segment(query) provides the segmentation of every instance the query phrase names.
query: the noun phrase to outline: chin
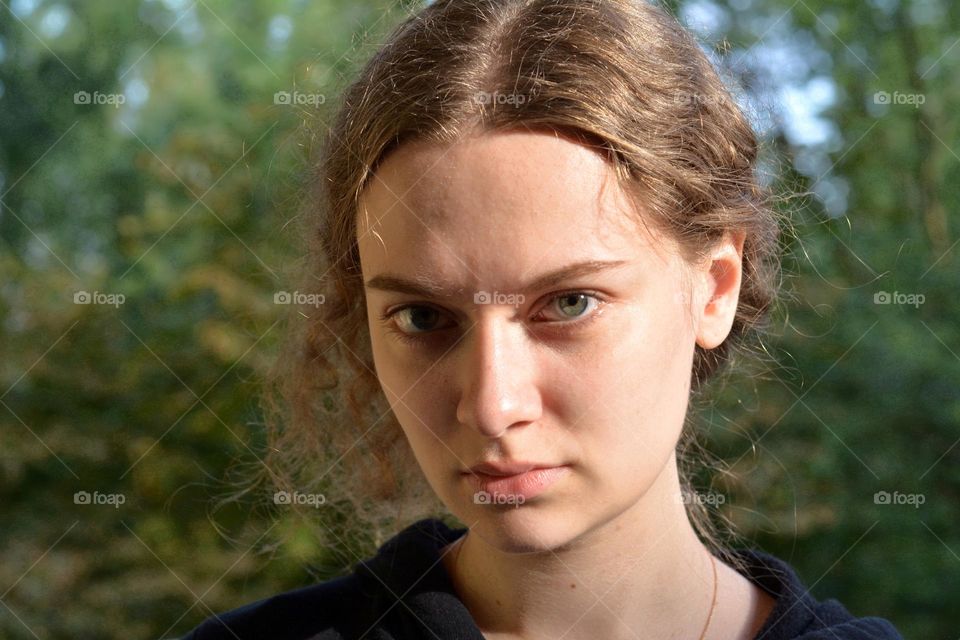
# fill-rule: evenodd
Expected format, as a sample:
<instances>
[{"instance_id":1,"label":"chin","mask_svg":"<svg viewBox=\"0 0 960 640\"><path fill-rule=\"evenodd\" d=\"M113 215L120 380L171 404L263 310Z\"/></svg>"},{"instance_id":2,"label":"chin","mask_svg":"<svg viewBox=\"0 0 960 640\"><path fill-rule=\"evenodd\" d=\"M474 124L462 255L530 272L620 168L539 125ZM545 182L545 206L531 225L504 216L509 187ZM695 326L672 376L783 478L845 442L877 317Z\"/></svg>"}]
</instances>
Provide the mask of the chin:
<instances>
[{"instance_id":1,"label":"chin","mask_svg":"<svg viewBox=\"0 0 960 640\"><path fill-rule=\"evenodd\" d=\"M489 545L505 553L531 553L551 551L564 547L581 534L576 521L569 513L563 513L554 506L534 501L523 505L513 506L469 505L465 518L461 517L462 522L473 523L471 531Z\"/></svg>"}]
</instances>

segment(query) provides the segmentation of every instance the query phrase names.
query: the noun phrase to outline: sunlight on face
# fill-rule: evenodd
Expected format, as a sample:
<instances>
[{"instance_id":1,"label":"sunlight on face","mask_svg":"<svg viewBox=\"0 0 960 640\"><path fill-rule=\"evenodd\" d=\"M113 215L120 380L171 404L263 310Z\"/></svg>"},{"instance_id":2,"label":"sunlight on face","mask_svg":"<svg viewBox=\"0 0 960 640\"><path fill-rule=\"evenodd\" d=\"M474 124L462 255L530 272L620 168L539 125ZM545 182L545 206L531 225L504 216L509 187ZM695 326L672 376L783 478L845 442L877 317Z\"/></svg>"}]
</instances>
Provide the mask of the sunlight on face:
<instances>
[{"instance_id":1,"label":"sunlight on face","mask_svg":"<svg viewBox=\"0 0 960 640\"><path fill-rule=\"evenodd\" d=\"M666 238L649 235L631 219L630 206L604 159L584 146L550 133L498 132L467 138L447 148L409 142L388 157L363 195L357 226L374 362L381 385L430 485L453 513L494 544L515 551L559 546L622 514L640 501L671 457L686 413L695 341L694 319L689 312L684 264ZM521 504L477 503L469 467L486 460L515 460L570 467L546 490Z\"/></svg>"}]
</instances>

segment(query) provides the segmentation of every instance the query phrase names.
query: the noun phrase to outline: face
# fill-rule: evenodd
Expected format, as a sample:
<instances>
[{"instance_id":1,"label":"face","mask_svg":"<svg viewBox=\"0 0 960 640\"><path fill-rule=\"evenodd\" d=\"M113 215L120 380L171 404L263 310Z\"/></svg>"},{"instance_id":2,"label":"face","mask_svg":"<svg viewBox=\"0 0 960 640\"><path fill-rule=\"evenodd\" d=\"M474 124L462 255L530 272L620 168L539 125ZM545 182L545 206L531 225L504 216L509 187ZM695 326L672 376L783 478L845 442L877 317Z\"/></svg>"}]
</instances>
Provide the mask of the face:
<instances>
[{"instance_id":1,"label":"face","mask_svg":"<svg viewBox=\"0 0 960 640\"><path fill-rule=\"evenodd\" d=\"M641 226L606 162L590 149L549 132L497 132L468 137L448 147L409 142L389 156L362 197L357 226L374 363L382 388L430 485L451 512L491 543L511 552L561 546L639 505L672 457L686 413L695 343L716 347L729 330L739 285L739 243L721 244L715 259L699 267L685 263L670 240ZM485 461L523 461L562 469L525 474L522 479L479 486L469 468ZM486 486L488 498L476 497Z\"/></svg>"}]
</instances>

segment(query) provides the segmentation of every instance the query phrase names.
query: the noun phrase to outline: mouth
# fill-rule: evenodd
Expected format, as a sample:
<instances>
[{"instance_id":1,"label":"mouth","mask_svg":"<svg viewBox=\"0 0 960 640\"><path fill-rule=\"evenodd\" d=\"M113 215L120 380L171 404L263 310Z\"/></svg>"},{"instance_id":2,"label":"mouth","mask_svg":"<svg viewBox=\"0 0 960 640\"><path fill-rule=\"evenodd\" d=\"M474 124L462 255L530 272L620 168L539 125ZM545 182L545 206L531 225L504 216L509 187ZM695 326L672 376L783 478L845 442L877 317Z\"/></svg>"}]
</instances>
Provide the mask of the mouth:
<instances>
[{"instance_id":1,"label":"mouth","mask_svg":"<svg viewBox=\"0 0 960 640\"><path fill-rule=\"evenodd\" d=\"M510 504L517 505L533 498L545 492L571 471L570 465L557 465L531 468L521 472L505 474L501 473L496 474L473 470L462 474L474 489L474 502L478 504Z\"/></svg>"}]
</instances>

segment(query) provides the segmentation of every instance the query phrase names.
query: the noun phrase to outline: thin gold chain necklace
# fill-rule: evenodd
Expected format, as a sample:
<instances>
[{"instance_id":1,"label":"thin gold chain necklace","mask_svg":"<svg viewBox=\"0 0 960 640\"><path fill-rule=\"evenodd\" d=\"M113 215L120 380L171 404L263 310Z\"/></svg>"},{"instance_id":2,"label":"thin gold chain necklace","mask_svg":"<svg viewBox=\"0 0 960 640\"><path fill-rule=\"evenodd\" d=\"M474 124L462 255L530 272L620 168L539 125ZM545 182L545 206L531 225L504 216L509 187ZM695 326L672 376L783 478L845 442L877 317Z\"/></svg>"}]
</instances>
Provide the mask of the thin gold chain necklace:
<instances>
[{"instance_id":1,"label":"thin gold chain necklace","mask_svg":"<svg viewBox=\"0 0 960 640\"><path fill-rule=\"evenodd\" d=\"M716 560L712 553L710 554L713 576L713 591L711 607L703 630L699 636L699 640L704 640L710 624L715 608L717 596L717 589L718 581L716 565ZM457 570L459 563L459 559L463 544L466 538L466 533L456 542L456 553L453 565L453 574L457 576Z\"/></svg>"},{"instance_id":2,"label":"thin gold chain necklace","mask_svg":"<svg viewBox=\"0 0 960 640\"><path fill-rule=\"evenodd\" d=\"M718 581L717 576L716 561L714 555L710 554L711 561L713 572L713 593L711 607L703 630L700 636L699 640L703 640L706 636L707 631L715 608L717 595L717 583Z\"/></svg>"}]
</instances>

